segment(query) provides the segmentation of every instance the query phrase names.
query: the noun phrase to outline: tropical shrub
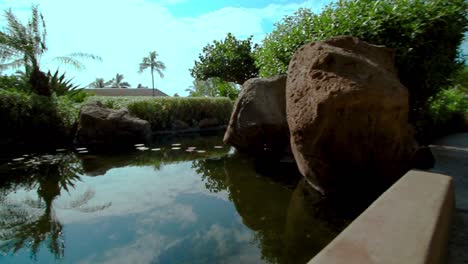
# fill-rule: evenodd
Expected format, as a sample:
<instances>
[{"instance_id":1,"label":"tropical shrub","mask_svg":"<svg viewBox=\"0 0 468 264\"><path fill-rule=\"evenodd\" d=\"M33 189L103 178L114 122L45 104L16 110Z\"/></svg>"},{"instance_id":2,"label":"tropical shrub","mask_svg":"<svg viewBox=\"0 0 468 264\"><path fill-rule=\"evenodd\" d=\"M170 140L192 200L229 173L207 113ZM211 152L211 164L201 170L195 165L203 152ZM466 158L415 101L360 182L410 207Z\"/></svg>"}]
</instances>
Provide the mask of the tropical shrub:
<instances>
[{"instance_id":1,"label":"tropical shrub","mask_svg":"<svg viewBox=\"0 0 468 264\"><path fill-rule=\"evenodd\" d=\"M290 58L301 45L309 42L322 40L341 35L351 35L371 43L394 48L396 52L396 64L401 81L410 91L411 118L414 122L426 114L428 99L438 93L442 88L450 85L450 76L461 66L457 59L458 51L468 24L468 2L464 0L338 0L336 3L326 6L320 14L314 14L308 9L300 9L294 15L285 17L263 41L261 46L255 54L256 64L259 68L261 76L269 76L286 73Z\"/></svg>"},{"instance_id":2,"label":"tropical shrub","mask_svg":"<svg viewBox=\"0 0 468 264\"><path fill-rule=\"evenodd\" d=\"M31 88L29 84L26 79L22 78L24 77L20 75L13 75L9 76L5 75L4 76L0 76L0 89L7 90L16 90L26 92L30 92Z\"/></svg>"},{"instance_id":3,"label":"tropical shrub","mask_svg":"<svg viewBox=\"0 0 468 264\"><path fill-rule=\"evenodd\" d=\"M50 98L45 96L41 96L33 93L29 94L19 91L0 90L0 120L2 120L2 128L0 131L0 145L9 145L13 144L18 145L26 144L31 145L38 145L58 143L67 136L72 122L67 123L59 111L57 111L57 99L54 97Z\"/></svg>"},{"instance_id":4,"label":"tropical shrub","mask_svg":"<svg viewBox=\"0 0 468 264\"><path fill-rule=\"evenodd\" d=\"M47 77L49 81L49 86L52 92L56 94L58 96L68 95L72 95L78 93L78 92L83 89L78 89L78 85L73 84L72 81L74 79L66 79L65 74L66 73L62 73L60 76L58 71L57 69L53 75L50 71L48 71L47 76Z\"/></svg>"},{"instance_id":5,"label":"tropical shrub","mask_svg":"<svg viewBox=\"0 0 468 264\"><path fill-rule=\"evenodd\" d=\"M66 96L73 102L76 103L82 103L86 101L90 97L94 96L94 94L92 93L86 92L81 89L75 93L73 93Z\"/></svg>"}]
</instances>

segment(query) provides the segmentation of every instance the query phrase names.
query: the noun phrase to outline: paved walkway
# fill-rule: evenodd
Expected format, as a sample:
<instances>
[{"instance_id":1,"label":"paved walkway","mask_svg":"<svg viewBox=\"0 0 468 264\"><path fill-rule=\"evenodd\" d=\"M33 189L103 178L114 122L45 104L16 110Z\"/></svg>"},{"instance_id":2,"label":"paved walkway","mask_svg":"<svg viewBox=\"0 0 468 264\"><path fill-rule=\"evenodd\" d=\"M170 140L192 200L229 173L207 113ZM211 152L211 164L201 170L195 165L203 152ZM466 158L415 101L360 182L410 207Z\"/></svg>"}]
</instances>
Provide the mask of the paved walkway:
<instances>
[{"instance_id":1,"label":"paved walkway","mask_svg":"<svg viewBox=\"0 0 468 264\"><path fill-rule=\"evenodd\" d=\"M436 141L431 147L433 153L436 159L436 165L431 171L448 175L453 177L455 188L455 195L456 207L452 232L449 242L448 264L463 264L468 263L468 133L460 133L458 134L453 134Z\"/></svg>"}]
</instances>

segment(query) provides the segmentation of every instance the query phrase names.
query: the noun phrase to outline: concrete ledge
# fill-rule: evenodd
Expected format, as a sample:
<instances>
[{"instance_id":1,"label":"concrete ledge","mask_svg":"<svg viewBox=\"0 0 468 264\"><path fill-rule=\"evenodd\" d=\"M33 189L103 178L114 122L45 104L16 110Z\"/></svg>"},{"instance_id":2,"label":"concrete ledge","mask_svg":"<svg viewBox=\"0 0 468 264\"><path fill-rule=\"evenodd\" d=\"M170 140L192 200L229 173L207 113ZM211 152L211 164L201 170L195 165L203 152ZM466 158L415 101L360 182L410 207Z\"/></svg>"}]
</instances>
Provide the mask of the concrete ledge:
<instances>
[{"instance_id":1,"label":"concrete ledge","mask_svg":"<svg viewBox=\"0 0 468 264\"><path fill-rule=\"evenodd\" d=\"M361 264L374 263L384 264L391 263L399 264L410 263L414 264L423 263L443 263L446 257L447 245L454 205L454 191L451 177L439 174L412 170L405 175L383 194L324 249L309 262L309 264L322 264L357 263Z\"/></svg>"}]
</instances>

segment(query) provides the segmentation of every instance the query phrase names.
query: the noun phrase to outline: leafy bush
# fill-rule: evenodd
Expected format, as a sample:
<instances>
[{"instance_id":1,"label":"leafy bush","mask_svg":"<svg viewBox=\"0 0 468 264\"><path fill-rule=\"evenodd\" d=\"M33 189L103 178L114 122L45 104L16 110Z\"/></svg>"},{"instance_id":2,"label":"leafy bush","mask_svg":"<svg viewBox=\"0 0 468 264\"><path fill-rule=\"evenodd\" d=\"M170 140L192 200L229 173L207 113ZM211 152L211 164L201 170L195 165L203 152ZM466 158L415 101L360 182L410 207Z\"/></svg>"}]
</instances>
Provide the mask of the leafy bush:
<instances>
[{"instance_id":1,"label":"leafy bush","mask_svg":"<svg viewBox=\"0 0 468 264\"><path fill-rule=\"evenodd\" d=\"M396 63L401 81L410 91L411 120L418 120L427 108L428 99L444 87L448 87L450 83L449 78L461 65L457 61L457 50L463 39L463 35L467 28L468 20L467 14L468 4L465 0L340 0L324 8L321 14L315 15L308 9L300 9L294 15L285 17L263 41L262 45L255 54L256 64L260 69L260 76L269 76L286 73L290 59L296 50L302 45L309 42L322 40L341 35L351 35L371 43L390 47L396 49Z\"/></svg>"},{"instance_id":2,"label":"leafy bush","mask_svg":"<svg viewBox=\"0 0 468 264\"><path fill-rule=\"evenodd\" d=\"M116 101L112 99L108 99L110 100L106 100L103 104L105 107L113 109L119 109L119 107L116 107Z\"/></svg>"},{"instance_id":3,"label":"leafy bush","mask_svg":"<svg viewBox=\"0 0 468 264\"><path fill-rule=\"evenodd\" d=\"M447 89L441 91L430 100L429 109L428 113L429 117L421 121L416 123L416 128L420 135L420 140L425 144L429 144L434 139L448 134L462 131L466 129L468 113L468 94L462 91L461 87L457 87L453 88Z\"/></svg>"},{"instance_id":4,"label":"leafy bush","mask_svg":"<svg viewBox=\"0 0 468 264\"><path fill-rule=\"evenodd\" d=\"M77 103L82 103L86 101L90 97L94 96L94 94L92 93L86 92L81 89L79 91L75 93L69 94L67 96L72 102Z\"/></svg>"},{"instance_id":5,"label":"leafy bush","mask_svg":"<svg viewBox=\"0 0 468 264\"><path fill-rule=\"evenodd\" d=\"M90 96L86 95L82 102L77 102L73 97L67 96L61 96L56 98L56 111L60 118L62 123L67 131L71 131L76 122L78 121L80 109L82 105L82 103ZM75 96L79 95L86 92L81 92Z\"/></svg>"},{"instance_id":6,"label":"leafy bush","mask_svg":"<svg viewBox=\"0 0 468 264\"><path fill-rule=\"evenodd\" d=\"M20 75L13 75L9 76L5 75L4 76L0 76L0 89L7 90L16 90L26 92L30 92L31 88L29 84L25 78L24 80L24 77Z\"/></svg>"},{"instance_id":7,"label":"leafy bush","mask_svg":"<svg viewBox=\"0 0 468 264\"><path fill-rule=\"evenodd\" d=\"M189 92L189 97L227 97L234 101L238 97L239 91L238 85L234 83L224 81L220 78L216 77L212 77L205 80L194 80L192 86L185 90Z\"/></svg>"},{"instance_id":8,"label":"leafy bush","mask_svg":"<svg viewBox=\"0 0 468 264\"><path fill-rule=\"evenodd\" d=\"M252 51L253 49L251 41L252 37L250 37L246 40L238 40L235 36L230 33L228 33L225 39L221 41L214 41L213 44L209 44L203 48L203 53L199 55L199 61L195 61L195 65L190 71L192 76L197 80L207 80L208 78L217 77L226 82L233 82L242 85L247 80L258 75L258 70L254 62Z\"/></svg>"},{"instance_id":9,"label":"leafy bush","mask_svg":"<svg viewBox=\"0 0 468 264\"><path fill-rule=\"evenodd\" d=\"M18 145L26 144L33 145L40 145L57 143L68 136L69 125L57 109L57 99L54 97L50 98L34 94L29 94L18 91L14 91L0 90L0 120L2 120L2 128L0 131L0 145L9 145L13 144Z\"/></svg>"},{"instance_id":10,"label":"leafy bush","mask_svg":"<svg viewBox=\"0 0 468 264\"><path fill-rule=\"evenodd\" d=\"M468 114L468 95L464 93L459 89L455 88L440 91L430 102L430 112L433 120L435 124L439 126L448 124L452 121L457 120L463 120L465 114Z\"/></svg>"}]
</instances>

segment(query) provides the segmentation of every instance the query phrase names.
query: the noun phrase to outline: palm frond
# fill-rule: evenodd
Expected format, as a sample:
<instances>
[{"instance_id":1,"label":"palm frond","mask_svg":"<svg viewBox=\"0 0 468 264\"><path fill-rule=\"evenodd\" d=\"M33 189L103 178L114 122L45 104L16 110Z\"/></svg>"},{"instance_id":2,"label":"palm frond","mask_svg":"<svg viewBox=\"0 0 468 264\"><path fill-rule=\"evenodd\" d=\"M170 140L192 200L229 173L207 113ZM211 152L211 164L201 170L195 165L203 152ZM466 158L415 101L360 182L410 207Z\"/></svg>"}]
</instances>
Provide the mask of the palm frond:
<instances>
[{"instance_id":1,"label":"palm frond","mask_svg":"<svg viewBox=\"0 0 468 264\"><path fill-rule=\"evenodd\" d=\"M18 59L11 62L0 64L0 71L2 71L4 70L18 68L24 65L24 61L22 59Z\"/></svg>"},{"instance_id":2,"label":"palm frond","mask_svg":"<svg viewBox=\"0 0 468 264\"><path fill-rule=\"evenodd\" d=\"M57 61L63 64L70 65L74 67L74 68L78 70L82 70L86 68L85 67L84 64L74 58L67 56L58 56L53 59L53 61Z\"/></svg>"},{"instance_id":3,"label":"palm frond","mask_svg":"<svg viewBox=\"0 0 468 264\"><path fill-rule=\"evenodd\" d=\"M155 69L157 73L158 73L161 78L164 78L164 75L161 69L159 68L157 68Z\"/></svg>"},{"instance_id":4,"label":"palm frond","mask_svg":"<svg viewBox=\"0 0 468 264\"><path fill-rule=\"evenodd\" d=\"M86 59L98 61L102 62L102 57L90 53L78 52L75 52L68 54L69 57L76 58Z\"/></svg>"}]
</instances>

